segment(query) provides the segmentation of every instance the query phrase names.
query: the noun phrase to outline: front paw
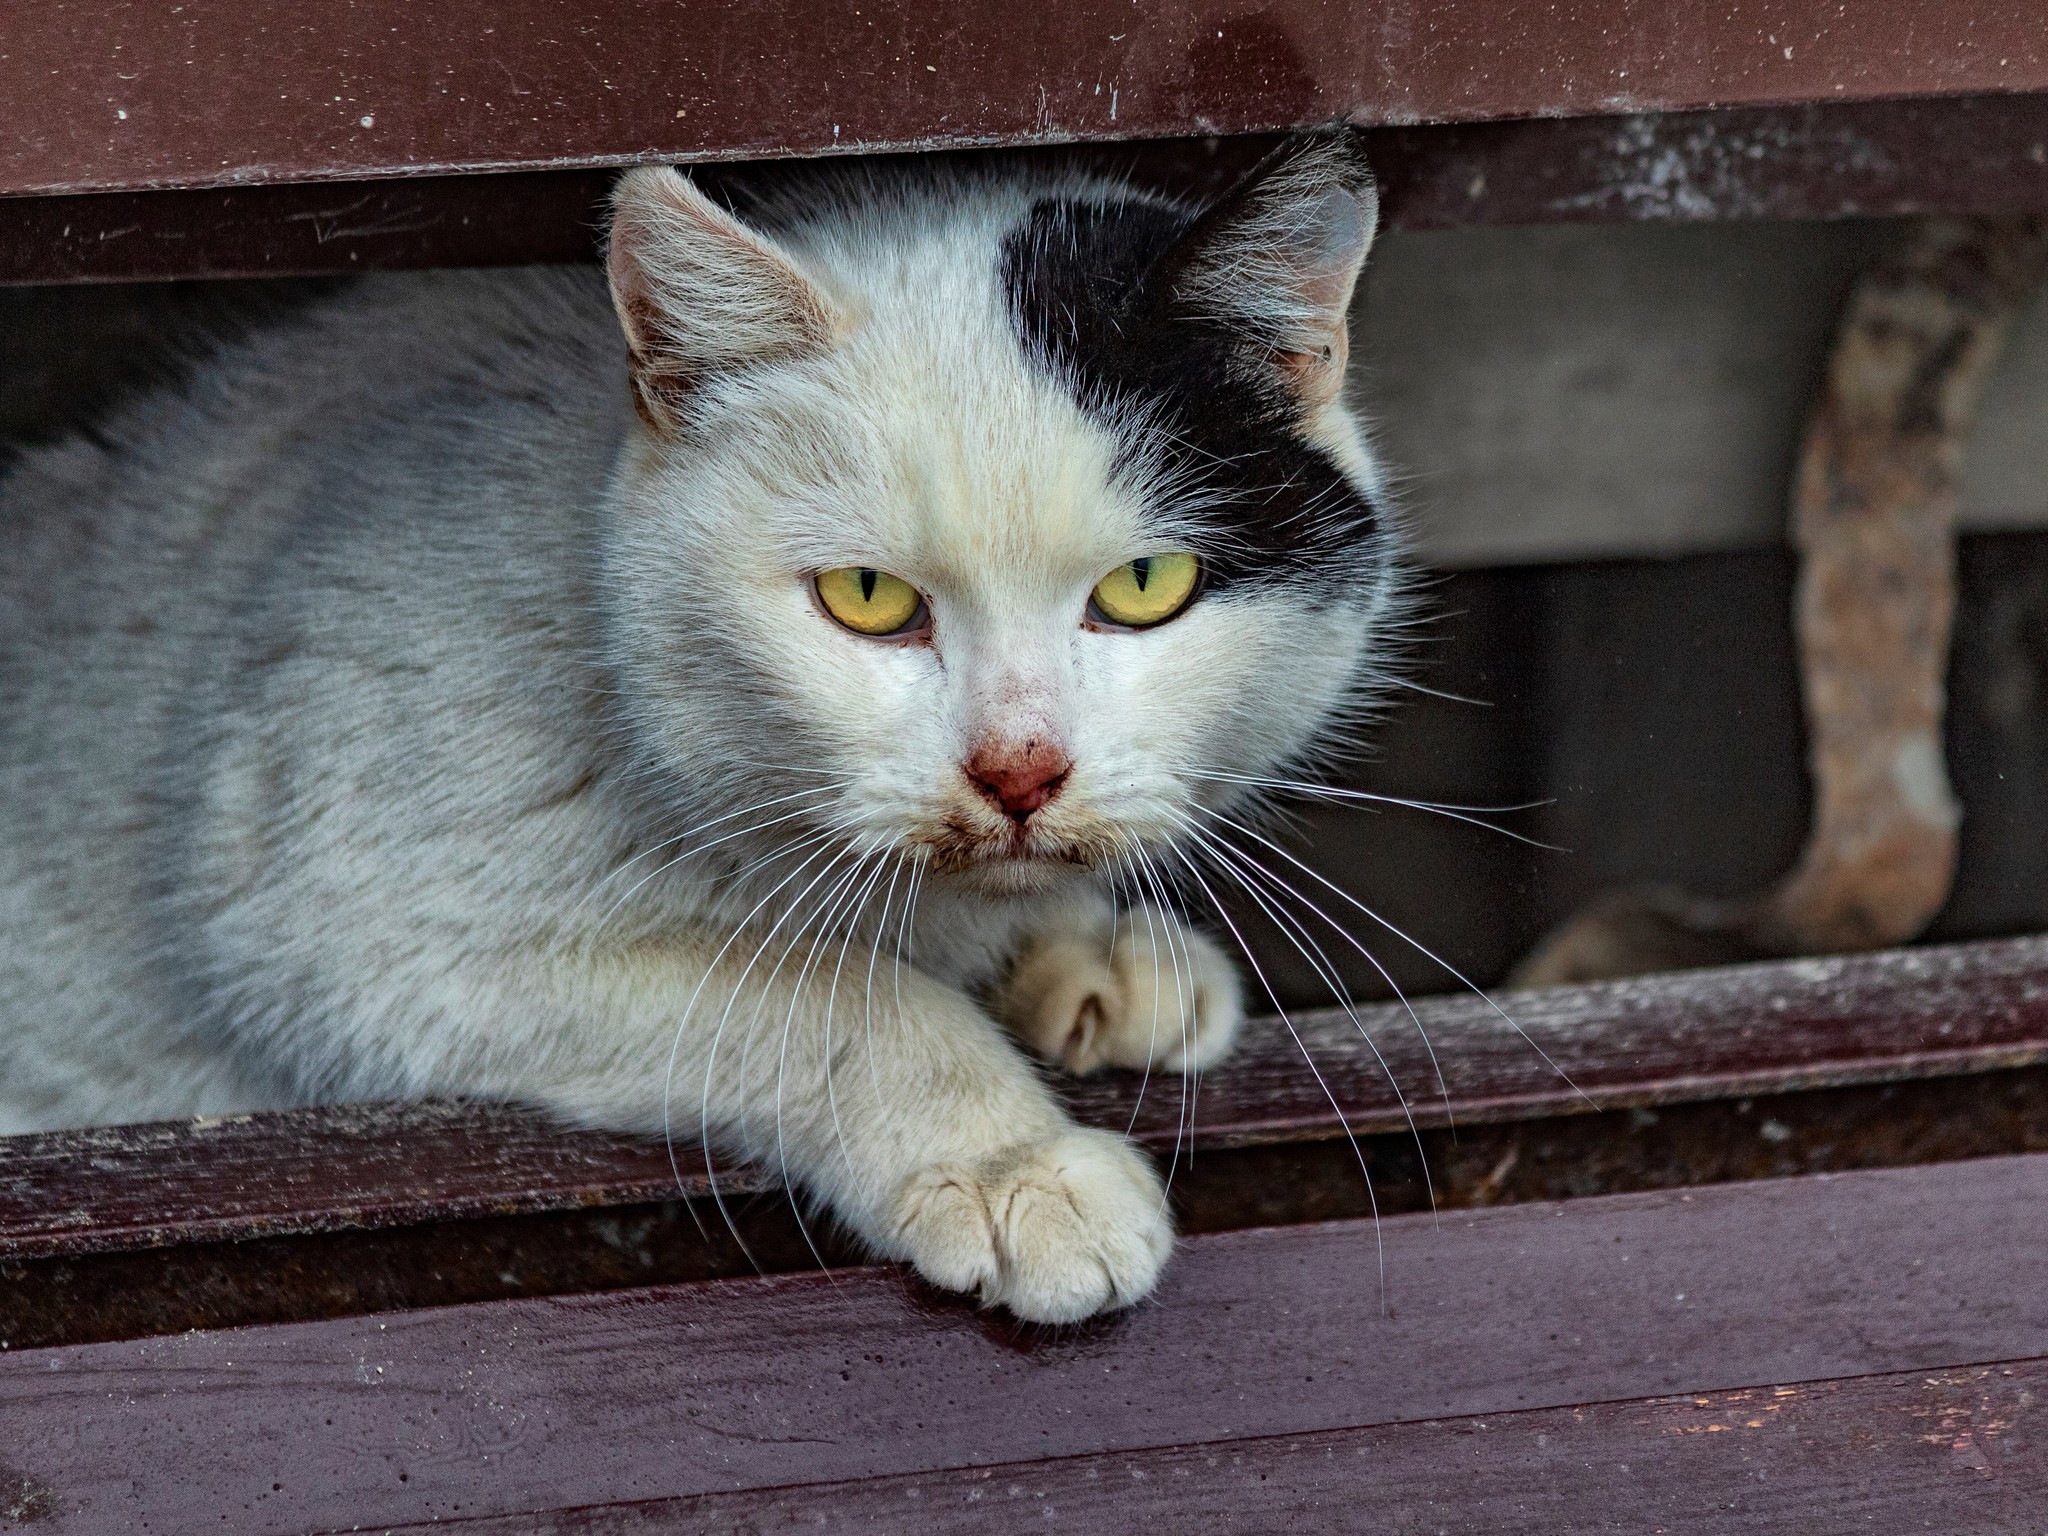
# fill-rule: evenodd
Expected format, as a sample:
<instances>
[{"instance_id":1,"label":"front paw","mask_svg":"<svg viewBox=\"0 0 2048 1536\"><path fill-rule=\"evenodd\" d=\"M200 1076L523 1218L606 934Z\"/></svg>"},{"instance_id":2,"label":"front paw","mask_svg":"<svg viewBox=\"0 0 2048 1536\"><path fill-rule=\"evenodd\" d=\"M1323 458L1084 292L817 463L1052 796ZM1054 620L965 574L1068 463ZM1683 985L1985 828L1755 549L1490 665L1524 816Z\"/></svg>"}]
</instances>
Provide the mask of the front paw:
<instances>
[{"instance_id":1,"label":"front paw","mask_svg":"<svg viewBox=\"0 0 2048 1536\"><path fill-rule=\"evenodd\" d=\"M1103 1131L1073 1128L1047 1140L1006 1149L972 1164L934 1165L909 1178L896 1203L895 1226L898 1250L930 1281L947 1289L977 1293L984 1303L1005 1306L1023 1320L1052 1323L1071 1322L1137 1301L1151 1291L1173 1244L1173 1232L1160 1182L1150 1163L1122 1139Z\"/></svg>"},{"instance_id":2,"label":"front paw","mask_svg":"<svg viewBox=\"0 0 2048 1536\"><path fill-rule=\"evenodd\" d=\"M1155 908L1140 908L1121 916L1114 926L1059 932L1042 937L1022 950L997 1005L1002 1018L1034 1053L1080 1075L1108 1066L1193 1071L1206 1067L1225 1055L1244 1016L1237 971L1214 942Z\"/></svg>"}]
</instances>

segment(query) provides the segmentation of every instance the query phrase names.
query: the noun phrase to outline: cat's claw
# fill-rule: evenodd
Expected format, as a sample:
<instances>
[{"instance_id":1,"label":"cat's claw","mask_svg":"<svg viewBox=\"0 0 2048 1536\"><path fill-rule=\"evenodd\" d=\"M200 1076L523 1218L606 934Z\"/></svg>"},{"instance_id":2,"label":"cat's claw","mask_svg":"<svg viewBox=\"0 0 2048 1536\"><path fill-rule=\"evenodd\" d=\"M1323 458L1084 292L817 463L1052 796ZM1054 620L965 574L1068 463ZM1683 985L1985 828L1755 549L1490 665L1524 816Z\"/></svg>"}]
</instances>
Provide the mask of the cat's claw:
<instances>
[{"instance_id":1,"label":"cat's claw","mask_svg":"<svg viewBox=\"0 0 2048 1536\"><path fill-rule=\"evenodd\" d=\"M1111 1065L1139 1070L1148 1066L1182 1072L1202 1070L1227 1054L1243 1016L1242 994L1236 970L1215 942L1154 908L1139 908L1110 925L1053 932L1028 945L1019 956L999 1002L999 1012L1032 1052L1080 1076Z\"/></svg>"},{"instance_id":2,"label":"cat's claw","mask_svg":"<svg viewBox=\"0 0 2048 1536\"><path fill-rule=\"evenodd\" d=\"M1027 1322L1068 1323L1133 1303L1150 1293L1172 1248L1173 1232L1159 1178L1149 1162L1123 1139L1099 1130L1072 1128L1051 1139L1004 1150L973 1164L934 1165L908 1180L898 1199L896 1231L901 1251L929 1281L947 1289L976 1293L985 1304L1003 1306Z\"/></svg>"}]
</instances>

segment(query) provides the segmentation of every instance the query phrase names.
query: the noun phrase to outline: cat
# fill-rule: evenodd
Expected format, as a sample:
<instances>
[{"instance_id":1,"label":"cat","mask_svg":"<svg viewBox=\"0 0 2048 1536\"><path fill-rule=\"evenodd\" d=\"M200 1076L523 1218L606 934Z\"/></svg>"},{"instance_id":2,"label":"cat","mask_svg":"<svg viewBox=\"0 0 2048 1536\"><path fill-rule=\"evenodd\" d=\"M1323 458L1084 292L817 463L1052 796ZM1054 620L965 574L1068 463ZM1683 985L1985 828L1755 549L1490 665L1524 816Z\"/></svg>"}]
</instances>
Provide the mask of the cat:
<instances>
[{"instance_id":1,"label":"cat","mask_svg":"<svg viewBox=\"0 0 2048 1536\"><path fill-rule=\"evenodd\" d=\"M1145 1297L1174 1242L1158 1172L1122 1137L1071 1123L1033 1062L1195 1072L1225 1054L1245 1004L1224 951L1178 913L1206 818L1250 798L1256 780L1326 753L1377 696L1402 596L1396 533L1364 430L1345 401L1346 315L1377 221L1372 177L1342 131L1299 137L1208 207L1069 172L881 170L815 178L739 214L669 166L632 169L616 185L605 267L370 276L200 361L185 384L119 411L95 435L25 453L0 491L0 1132L429 1094L523 1100L578 1124L696 1137L779 1169L876 1253L1031 1321L1066 1322Z\"/></svg>"}]
</instances>

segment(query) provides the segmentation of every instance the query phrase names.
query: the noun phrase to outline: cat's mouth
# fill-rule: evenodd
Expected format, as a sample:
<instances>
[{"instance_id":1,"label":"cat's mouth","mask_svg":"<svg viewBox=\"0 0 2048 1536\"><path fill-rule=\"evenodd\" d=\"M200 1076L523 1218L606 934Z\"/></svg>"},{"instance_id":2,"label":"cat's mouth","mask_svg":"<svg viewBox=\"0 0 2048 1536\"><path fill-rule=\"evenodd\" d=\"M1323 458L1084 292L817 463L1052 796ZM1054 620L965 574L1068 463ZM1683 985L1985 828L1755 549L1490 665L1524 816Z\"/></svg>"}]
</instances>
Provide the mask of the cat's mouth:
<instances>
[{"instance_id":1,"label":"cat's mouth","mask_svg":"<svg viewBox=\"0 0 2048 1536\"><path fill-rule=\"evenodd\" d=\"M922 841L931 871L1003 894L1025 894L1062 884L1094 868L1114 847L1106 836L1087 836L1088 829L1073 827L1071 816L1051 819L1034 816L1023 825L950 814Z\"/></svg>"}]
</instances>

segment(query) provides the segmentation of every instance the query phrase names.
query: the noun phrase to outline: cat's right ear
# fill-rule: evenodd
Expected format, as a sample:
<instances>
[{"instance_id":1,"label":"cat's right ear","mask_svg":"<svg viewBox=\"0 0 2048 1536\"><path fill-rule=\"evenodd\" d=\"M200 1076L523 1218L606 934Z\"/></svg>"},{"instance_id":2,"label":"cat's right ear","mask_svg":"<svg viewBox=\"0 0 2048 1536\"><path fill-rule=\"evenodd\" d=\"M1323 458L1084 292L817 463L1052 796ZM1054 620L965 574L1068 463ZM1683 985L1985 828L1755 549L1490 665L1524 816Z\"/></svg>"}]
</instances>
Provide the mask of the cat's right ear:
<instances>
[{"instance_id":1,"label":"cat's right ear","mask_svg":"<svg viewBox=\"0 0 2048 1536\"><path fill-rule=\"evenodd\" d=\"M1173 312L1234 331L1266 350L1287 390L1305 406L1320 407L1335 399L1342 388L1347 356L1347 313L1377 226L1378 196L1355 130L1340 128L1296 136L1284 144L1199 219L1148 280L1154 291L1165 290Z\"/></svg>"},{"instance_id":2,"label":"cat's right ear","mask_svg":"<svg viewBox=\"0 0 2048 1536\"><path fill-rule=\"evenodd\" d=\"M708 375L789 357L827 346L842 324L837 308L786 252L705 196L690 180L671 167L643 167L626 172L614 190L607 266L612 297L627 339L634 404L645 423L658 437L675 438L687 423L691 396Z\"/></svg>"}]
</instances>

